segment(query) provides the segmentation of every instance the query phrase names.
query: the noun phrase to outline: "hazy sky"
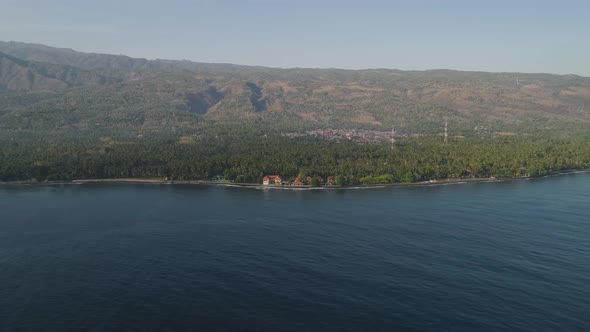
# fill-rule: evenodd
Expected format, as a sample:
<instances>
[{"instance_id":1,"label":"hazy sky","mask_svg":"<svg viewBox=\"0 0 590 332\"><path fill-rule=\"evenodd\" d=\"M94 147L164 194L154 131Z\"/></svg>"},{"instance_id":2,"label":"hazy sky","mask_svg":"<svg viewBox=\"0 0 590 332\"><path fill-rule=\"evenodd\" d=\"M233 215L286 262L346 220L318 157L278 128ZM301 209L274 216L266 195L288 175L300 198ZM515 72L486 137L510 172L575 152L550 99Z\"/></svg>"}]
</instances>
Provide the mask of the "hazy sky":
<instances>
[{"instance_id":1,"label":"hazy sky","mask_svg":"<svg viewBox=\"0 0 590 332\"><path fill-rule=\"evenodd\" d=\"M569 73L590 76L590 0L449 0L365 1L277 0L205 0L199 1L177 0L158 1L148 0L38 0L0 0L0 40L26 41L85 51L127 55L135 57L178 59L282 67L313 67L422 69L445 68L467 70Z\"/></svg>"}]
</instances>

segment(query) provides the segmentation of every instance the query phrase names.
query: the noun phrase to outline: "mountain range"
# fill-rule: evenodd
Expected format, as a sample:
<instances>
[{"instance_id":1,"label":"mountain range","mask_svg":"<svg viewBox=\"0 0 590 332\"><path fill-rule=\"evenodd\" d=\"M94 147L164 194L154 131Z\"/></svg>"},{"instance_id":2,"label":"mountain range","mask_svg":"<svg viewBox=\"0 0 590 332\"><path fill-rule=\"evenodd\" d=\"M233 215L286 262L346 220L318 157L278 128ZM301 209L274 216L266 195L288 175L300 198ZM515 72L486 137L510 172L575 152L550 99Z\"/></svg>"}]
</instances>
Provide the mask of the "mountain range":
<instances>
[{"instance_id":1,"label":"mountain range","mask_svg":"<svg viewBox=\"0 0 590 332\"><path fill-rule=\"evenodd\" d=\"M485 132L529 132L543 129L586 128L590 121L590 78L572 75L472 72L448 70L404 71L392 69L373 69L359 70L294 68L285 69L238 65L201 63L182 60L152 60L113 55L77 52L73 50L18 42L0 42L0 129L6 132L37 132L102 131L144 133L155 131L194 132L213 125L251 125L272 130L295 132L312 129L335 128L390 130L393 126L400 132L423 134L439 132L446 119L456 135L476 135Z\"/></svg>"}]
</instances>

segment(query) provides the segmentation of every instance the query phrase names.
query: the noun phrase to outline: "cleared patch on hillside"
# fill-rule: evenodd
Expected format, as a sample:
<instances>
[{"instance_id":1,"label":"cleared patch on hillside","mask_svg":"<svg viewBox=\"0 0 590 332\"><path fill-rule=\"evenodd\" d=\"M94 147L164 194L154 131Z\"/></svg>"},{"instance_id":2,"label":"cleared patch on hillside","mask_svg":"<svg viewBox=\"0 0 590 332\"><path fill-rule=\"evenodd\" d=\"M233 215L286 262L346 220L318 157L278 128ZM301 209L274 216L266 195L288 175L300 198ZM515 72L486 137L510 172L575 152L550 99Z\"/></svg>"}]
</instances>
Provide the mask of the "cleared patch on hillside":
<instances>
[{"instance_id":1,"label":"cleared patch on hillside","mask_svg":"<svg viewBox=\"0 0 590 332\"><path fill-rule=\"evenodd\" d=\"M245 93L245 90L243 86L241 85L227 85L220 88L220 92L224 94L225 95L240 95Z\"/></svg>"},{"instance_id":2,"label":"cleared patch on hillside","mask_svg":"<svg viewBox=\"0 0 590 332\"><path fill-rule=\"evenodd\" d=\"M368 113L364 112L363 112L359 114L353 117L352 117L350 121L354 123L359 123L375 125L382 125L382 123L376 120L376 118L372 115Z\"/></svg>"},{"instance_id":3,"label":"cleared patch on hillside","mask_svg":"<svg viewBox=\"0 0 590 332\"><path fill-rule=\"evenodd\" d=\"M302 112L296 114L302 119L309 122L318 122L318 120L316 114L312 113L308 113Z\"/></svg>"},{"instance_id":4,"label":"cleared patch on hillside","mask_svg":"<svg viewBox=\"0 0 590 332\"><path fill-rule=\"evenodd\" d=\"M181 136L178 140L178 144L194 144L195 142L195 140L193 136Z\"/></svg>"},{"instance_id":5,"label":"cleared patch on hillside","mask_svg":"<svg viewBox=\"0 0 590 332\"><path fill-rule=\"evenodd\" d=\"M283 103L279 100L275 100L270 103L270 108L273 110L277 111L281 111L283 108Z\"/></svg>"},{"instance_id":6,"label":"cleared patch on hillside","mask_svg":"<svg viewBox=\"0 0 590 332\"><path fill-rule=\"evenodd\" d=\"M504 137L517 136L518 134L519 133L509 132L494 132L493 135L495 137Z\"/></svg>"},{"instance_id":7,"label":"cleared patch on hillside","mask_svg":"<svg viewBox=\"0 0 590 332\"><path fill-rule=\"evenodd\" d=\"M532 91L542 89L543 87L537 84L528 84L523 86L520 88L524 90L528 90Z\"/></svg>"},{"instance_id":8,"label":"cleared patch on hillside","mask_svg":"<svg viewBox=\"0 0 590 332\"><path fill-rule=\"evenodd\" d=\"M347 86L347 88L355 90L365 91L376 92L381 92L385 90L381 88L374 88L362 86L358 84L354 83L348 83Z\"/></svg>"},{"instance_id":9,"label":"cleared patch on hillside","mask_svg":"<svg viewBox=\"0 0 590 332\"><path fill-rule=\"evenodd\" d=\"M264 87L267 89L279 89L284 93L298 93L299 91L296 87L290 86L288 83L279 81L276 81L272 82L266 83Z\"/></svg>"},{"instance_id":10,"label":"cleared patch on hillside","mask_svg":"<svg viewBox=\"0 0 590 332\"><path fill-rule=\"evenodd\" d=\"M590 98L590 87L568 87L568 88L561 90L560 93L561 96L573 96L586 98Z\"/></svg>"},{"instance_id":11,"label":"cleared patch on hillside","mask_svg":"<svg viewBox=\"0 0 590 332\"><path fill-rule=\"evenodd\" d=\"M334 95L336 91L336 87L332 85L324 85L319 88L315 89L313 89L313 93L316 94L323 94Z\"/></svg>"}]
</instances>

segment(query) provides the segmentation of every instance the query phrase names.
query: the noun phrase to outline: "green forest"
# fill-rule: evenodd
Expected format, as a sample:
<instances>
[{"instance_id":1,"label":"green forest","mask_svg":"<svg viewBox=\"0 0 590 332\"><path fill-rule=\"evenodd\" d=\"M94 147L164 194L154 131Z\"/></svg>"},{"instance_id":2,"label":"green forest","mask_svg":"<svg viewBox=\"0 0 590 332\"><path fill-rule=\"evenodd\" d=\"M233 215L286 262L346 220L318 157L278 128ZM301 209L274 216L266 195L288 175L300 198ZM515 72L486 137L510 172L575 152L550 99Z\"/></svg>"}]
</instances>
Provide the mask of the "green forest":
<instances>
[{"instance_id":1,"label":"green forest","mask_svg":"<svg viewBox=\"0 0 590 332\"><path fill-rule=\"evenodd\" d=\"M393 147L389 143L367 144L328 141L311 137L290 138L275 134L268 134L259 129L221 127L197 138L167 134L139 137L80 135L11 139L0 139L0 181L64 181L76 179L123 178L168 178L172 180L208 180L217 175L223 175L226 180L244 183L260 183L265 174L277 174L290 181L301 174L324 177L339 176L346 178L348 184L392 183L426 181L431 179L540 176L564 170L590 168L590 137L547 138L522 136L487 139L469 138L452 138L446 144L437 136L399 139Z\"/></svg>"}]
</instances>

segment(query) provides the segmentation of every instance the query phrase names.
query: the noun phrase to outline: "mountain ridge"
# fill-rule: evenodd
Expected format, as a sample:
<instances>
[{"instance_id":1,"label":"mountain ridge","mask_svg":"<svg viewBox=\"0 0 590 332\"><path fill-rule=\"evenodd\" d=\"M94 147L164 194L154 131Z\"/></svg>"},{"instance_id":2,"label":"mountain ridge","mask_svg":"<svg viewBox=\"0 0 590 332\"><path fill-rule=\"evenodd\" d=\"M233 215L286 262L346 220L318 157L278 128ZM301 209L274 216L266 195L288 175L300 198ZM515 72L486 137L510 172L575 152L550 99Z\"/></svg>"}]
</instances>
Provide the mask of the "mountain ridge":
<instances>
[{"instance_id":1,"label":"mountain ridge","mask_svg":"<svg viewBox=\"0 0 590 332\"><path fill-rule=\"evenodd\" d=\"M282 131L296 131L327 128L343 128L388 130L393 127L408 133L437 133L445 119L450 121L459 135L481 135L483 131L533 131L542 128L590 123L590 78L573 75L474 72L445 69L421 71L406 71L395 69L370 69L360 70L295 68L287 69L229 64L201 63L184 60L152 60L116 55L88 53L36 44L13 42L0 42L0 59L4 63L0 73L0 85L4 91L19 94L8 98L0 108L0 128L7 130L25 130L34 128L52 131L71 127L89 130L97 123L112 130L160 130L164 128L192 132L207 125L249 123ZM33 98L28 94L40 92L52 94ZM48 108L53 110L52 117L40 116Z\"/></svg>"},{"instance_id":2,"label":"mountain ridge","mask_svg":"<svg viewBox=\"0 0 590 332\"><path fill-rule=\"evenodd\" d=\"M183 59L150 58L138 57L134 57L121 54L117 55L108 53L79 51L71 48L63 47L54 47L38 43L30 43L15 41L0 41L0 49L9 54L18 54L22 57L23 53L19 54L17 50L43 49L50 52L67 52L72 54L88 56L104 56L108 57L126 59L130 61L136 61L143 63L150 62L171 64L169 63L211 66L226 66L259 69L292 71L303 70L349 71L347 72L380 71L386 71L414 73L445 72L457 72L483 74L511 74L534 75L552 75L556 76L586 78L590 79L590 76L579 75L572 73L563 74L544 72L499 71L466 70L446 68L412 69L404 69L385 67L372 67L352 69L351 68L329 67L278 67L259 65L240 64L225 62L206 62ZM45 61L37 60L41 62Z\"/></svg>"}]
</instances>

